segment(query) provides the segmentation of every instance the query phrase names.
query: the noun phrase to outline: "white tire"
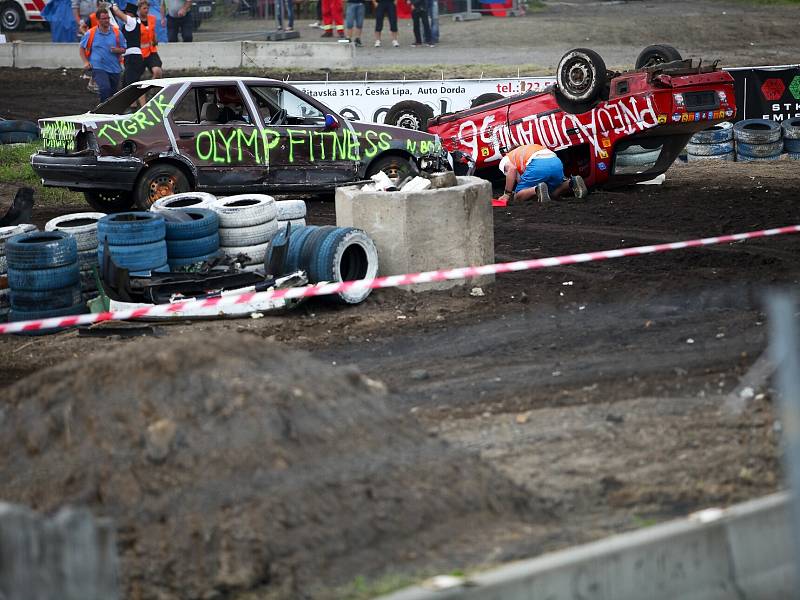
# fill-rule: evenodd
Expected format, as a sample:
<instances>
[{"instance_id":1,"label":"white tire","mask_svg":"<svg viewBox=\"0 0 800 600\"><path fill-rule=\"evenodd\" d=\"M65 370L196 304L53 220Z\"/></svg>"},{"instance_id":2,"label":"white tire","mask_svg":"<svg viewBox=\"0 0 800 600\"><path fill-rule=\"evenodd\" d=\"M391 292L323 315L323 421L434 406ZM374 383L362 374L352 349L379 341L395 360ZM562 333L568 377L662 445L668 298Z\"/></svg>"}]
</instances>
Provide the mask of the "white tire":
<instances>
[{"instance_id":1,"label":"white tire","mask_svg":"<svg viewBox=\"0 0 800 600\"><path fill-rule=\"evenodd\" d=\"M2 251L5 241L11 237L23 233L33 232L39 230L34 224L19 224L21 225L16 225L0 227L0 251Z\"/></svg>"},{"instance_id":2,"label":"white tire","mask_svg":"<svg viewBox=\"0 0 800 600\"><path fill-rule=\"evenodd\" d=\"M6 274L7 272L7 260L5 254L0 254L0 275Z\"/></svg>"},{"instance_id":3,"label":"white tire","mask_svg":"<svg viewBox=\"0 0 800 600\"><path fill-rule=\"evenodd\" d=\"M270 196L262 194L242 194L218 199L207 207L218 213L220 218L220 228L227 228L246 227L261 224L275 219L277 215L276 201Z\"/></svg>"},{"instance_id":4,"label":"white tire","mask_svg":"<svg viewBox=\"0 0 800 600\"><path fill-rule=\"evenodd\" d=\"M49 221L45 224L45 231L61 231L69 234L76 238L78 252L96 249L98 244L97 235L97 224L98 220L105 216L105 213L95 212L86 212L59 216Z\"/></svg>"},{"instance_id":5,"label":"white tire","mask_svg":"<svg viewBox=\"0 0 800 600\"><path fill-rule=\"evenodd\" d=\"M279 227L278 221L272 220L265 223L246 227L224 228L219 229L220 246L233 247L254 246L269 242L278 231Z\"/></svg>"},{"instance_id":6,"label":"white tire","mask_svg":"<svg viewBox=\"0 0 800 600\"><path fill-rule=\"evenodd\" d=\"M201 192L186 192L162 197L155 201L151 206L150 210L156 212L166 210L181 210L187 208L208 208L218 199L213 194Z\"/></svg>"},{"instance_id":7,"label":"white tire","mask_svg":"<svg viewBox=\"0 0 800 600\"><path fill-rule=\"evenodd\" d=\"M278 229L281 231L286 230L287 224L291 224L292 228L293 229L297 227L306 226L306 221L303 217L298 219L282 220L277 221L278 225Z\"/></svg>"},{"instance_id":8,"label":"white tire","mask_svg":"<svg viewBox=\"0 0 800 600\"><path fill-rule=\"evenodd\" d=\"M302 200L284 200L276 202L277 208L277 219L280 221L285 221L304 218L306 215L306 203Z\"/></svg>"},{"instance_id":9,"label":"white tire","mask_svg":"<svg viewBox=\"0 0 800 600\"><path fill-rule=\"evenodd\" d=\"M247 257L243 264L245 265L258 265L263 263L270 243L259 244L259 245L236 247L227 247L221 246L220 250L226 257L235 258L239 255L246 255Z\"/></svg>"}]
</instances>

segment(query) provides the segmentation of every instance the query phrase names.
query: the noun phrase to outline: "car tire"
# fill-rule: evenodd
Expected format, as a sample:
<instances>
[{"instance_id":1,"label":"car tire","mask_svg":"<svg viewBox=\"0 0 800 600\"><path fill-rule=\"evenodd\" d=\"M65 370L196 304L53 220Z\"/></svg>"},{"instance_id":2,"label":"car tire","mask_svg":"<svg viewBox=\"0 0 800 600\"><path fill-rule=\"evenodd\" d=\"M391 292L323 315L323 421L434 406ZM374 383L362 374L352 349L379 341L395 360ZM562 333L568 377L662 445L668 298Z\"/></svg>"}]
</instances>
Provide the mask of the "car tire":
<instances>
[{"instance_id":1,"label":"car tire","mask_svg":"<svg viewBox=\"0 0 800 600\"><path fill-rule=\"evenodd\" d=\"M45 231L62 231L71 235L75 238L78 252L95 249L98 245L97 234L97 222L107 214L98 212L89 212L87 213L75 213L67 215L63 215L50 220L45 225Z\"/></svg>"},{"instance_id":2,"label":"car tire","mask_svg":"<svg viewBox=\"0 0 800 600\"><path fill-rule=\"evenodd\" d=\"M784 145L783 139L775 142L760 144L753 144L740 142L736 144L736 148L737 154L748 157L754 158L777 157L782 153Z\"/></svg>"},{"instance_id":3,"label":"car tire","mask_svg":"<svg viewBox=\"0 0 800 600\"><path fill-rule=\"evenodd\" d=\"M419 174L419 170L415 162L411 159L403 156L393 154L391 155L382 155L375 158L368 168L367 173L368 178L382 170L394 183L399 183L408 177Z\"/></svg>"},{"instance_id":4,"label":"car tire","mask_svg":"<svg viewBox=\"0 0 800 600\"><path fill-rule=\"evenodd\" d=\"M688 155L701 156L716 156L731 153L734 151L734 144L732 140L721 143L691 143L687 144L686 149Z\"/></svg>"},{"instance_id":5,"label":"car tire","mask_svg":"<svg viewBox=\"0 0 800 600\"><path fill-rule=\"evenodd\" d=\"M272 239L279 229L278 220L272 220L267 222L247 227L223 228L219 228L220 245L227 247L238 247L259 245L268 242Z\"/></svg>"},{"instance_id":6,"label":"car tire","mask_svg":"<svg viewBox=\"0 0 800 600\"><path fill-rule=\"evenodd\" d=\"M133 245L108 245L110 254L115 264L132 272L143 272L155 270L167 264L168 258L166 241L161 241ZM104 257L104 246L100 245L98 249L98 261L102 266Z\"/></svg>"},{"instance_id":7,"label":"car tire","mask_svg":"<svg viewBox=\"0 0 800 600\"><path fill-rule=\"evenodd\" d=\"M167 240L167 252L168 262L176 259L189 258L214 254L219 250L220 244L220 234L216 232L211 235L193 239Z\"/></svg>"},{"instance_id":8,"label":"car tire","mask_svg":"<svg viewBox=\"0 0 800 600\"><path fill-rule=\"evenodd\" d=\"M68 308L80 303L82 300L80 283L61 288L56 288L45 290L30 290L12 289L10 293L10 304L12 309L27 311L41 311Z\"/></svg>"},{"instance_id":9,"label":"car tire","mask_svg":"<svg viewBox=\"0 0 800 600\"><path fill-rule=\"evenodd\" d=\"M132 211L134 212L118 213L105 216L98 221L98 244L101 248L105 241L114 246L131 246L159 242L165 240L166 226L164 218L158 213L143 211Z\"/></svg>"},{"instance_id":10,"label":"car tire","mask_svg":"<svg viewBox=\"0 0 800 600\"><path fill-rule=\"evenodd\" d=\"M76 240L68 234L60 231L53 231L49 232L35 232L23 234L9 239L5 245L5 251L8 267L21 270L38 269L47 269L69 265L76 262L78 253Z\"/></svg>"},{"instance_id":11,"label":"car tire","mask_svg":"<svg viewBox=\"0 0 800 600\"><path fill-rule=\"evenodd\" d=\"M247 227L262 224L275 219L277 215L277 209L274 197L263 194L241 194L218 199L208 207L218 213L220 221L220 228L226 228Z\"/></svg>"},{"instance_id":12,"label":"car tire","mask_svg":"<svg viewBox=\"0 0 800 600\"><path fill-rule=\"evenodd\" d=\"M577 48L569 51L562 56L557 68L557 85L560 92L568 101L581 103L594 101L598 99L607 83L607 72L605 64L599 54L589 49Z\"/></svg>"},{"instance_id":13,"label":"car tire","mask_svg":"<svg viewBox=\"0 0 800 600\"><path fill-rule=\"evenodd\" d=\"M378 271L378 254L374 243L364 231L349 227L345 228L337 227L320 237L312 249L308 270L309 282L316 283L324 281L337 282L376 278ZM371 288L365 287L340 292L325 297L333 301L348 304L359 304L371 293Z\"/></svg>"},{"instance_id":14,"label":"car tire","mask_svg":"<svg viewBox=\"0 0 800 600\"><path fill-rule=\"evenodd\" d=\"M784 150L789 153L796 153L800 152L800 139L792 139L786 138L783 140L784 144Z\"/></svg>"},{"instance_id":15,"label":"car tire","mask_svg":"<svg viewBox=\"0 0 800 600\"><path fill-rule=\"evenodd\" d=\"M736 141L748 144L764 144L776 142L781 139L782 129L780 123L765 119L747 119L735 123L733 127L734 131L734 137Z\"/></svg>"},{"instance_id":16,"label":"car tire","mask_svg":"<svg viewBox=\"0 0 800 600\"><path fill-rule=\"evenodd\" d=\"M384 121L386 124L398 126L413 130L426 131L428 120L433 117L433 109L420 102L407 100L399 102L392 106L386 114Z\"/></svg>"},{"instance_id":17,"label":"car tire","mask_svg":"<svg viewBox=\"0 0 800 600\"><path fill-rule=\"evenodd\" d=\"M771 156L757 157L753 157L741 154L738 152L736 152L736 162L772 162L780 160L781 155L779 154Z\"/></svg>"},{"instance_id":18,"label":"car tire","mask_svg":"<svg viewBox=\"0 0 800 600\"><path fill-rule=\"evenodd\" d=\"M682 56L678 50L671 46L663 44L647 46L638 56L635 63L635 68L638 69L655 66L661 64L682 60Z\"/></svg>"},{"instance_id":19,"label":"car tire","mask_svg":"<svg viewBox=\"0 0 800 600\"><path fill-rule=\"evenodd\" d=\"M75 305L67 308L48 310L37 310L27 311L11 308L8 314L8 320L12 322L47 319L46 318L80 315L88 312L85 304L81 301ZM20 332L20 335L35 336L49 335L63 331L65 327L53 328L26 331Z\"/></svg>"},{"instance_id":20,"label":"car tire","mask_svg":"<svg viewBox=\"0 0 800 600\"><path fill-rule=\"evenodd\" d=\"M191 187L187 177L182 170L173 164L165 163L157 163L147 168L140 176L135 187L134 198L135 204L142 210L149 210L155 201L166 196L189 192Z\"/></svg>"},{"instance_id":21,"label":"car tire","mask_svg":"<svg viewBox=\"0 0 800 600\"><path fill-rule=\"evenodd\" d=\"M791 118L793 119L788 119L781 122L782 133L784 140L800 140L800 118Z\"/></svg>"},{"instance_id":22,"label":"car tire","mask_svg":"<svg viewBox=\"0 0 800 600\"><path fill-rule=\"evenodd\" d=\"M8 284L11 289L30 290L46 290L63 288L78 283L80 279L80 274L78 262L63 266L46 269L30 269L22 270L9 267L8 272Z\"/></svg>"},{"instance_id":23,"label":"car tire","mask_svg":"<svg viewBox=\"0 0 800 600\"><path fill-rule=\"evenodd\" d=\"M718 144L728 142L733 140L733 125L729 122L723 122L696 133L690 139L690 144Z\"/></svg>"},{"instance_id":24,"label":"car tire","mask_svg":"<svg viewBox=\"0 0 800 600\"><path fill-rule=\"evenodd\" d=\"M219 215L211 209L205 208L196 208L192 207L179 211L189 216L192 219L188 221L173 221L165 217L165 239L168 241L179 240L188 240L206 237L218 233L219 229ZM169 212L171 212L176 209L170 209Z\"/></svg>"},{"instance_id":25,"label":"car tire","mask_svg":"<svg viewBox=\"0 0 800 600\"><path fill-rule=\"evenodd\" d=\"M84 196L88 204L95 210L108 214L126 211L133 207L134 203L134 199L132 193L124 191L100 190L84 191Z\"/></svg>"},{"instance_id":26,"label":"car tire","mask_svg":"<svg viewBox=\"0 0 800 600\"><path fill-rule=\"evenodd\" d=\"M474 108L498 100L505 98L502 94L496 93L485 93L476 97L470 104L470 108Z\"/></svg>"},{"instance_id":27,"label":"car tire","mask_svg":"<svg viewBox=\"0 0 800 600\"><path fill-rule=\"evenodd\" d=\"M291 229L289 241L286 253L284 274L292 273L302 268L301 263L301 254L306 241L310 235L321 227L315 226L305 226ZM271 260L271 249L265 259L268 264Z\"/></svg>"},{"instance_id":28,"label":"car tire","mask_svg":"<svg viewBox=\"0 0 800 600\"><path fill-rule=\"evenodd\" d=\"M187 208L208 208L209 205L216 201L216 197L212 194L203 192L186 192L162 197L155 201L149 209L153 211L174 210L181 210Z\"/></svg>"},{"instance_id":29,"label":"car tire","mask_svg":"<svg viewBox=\"0 0 800 600\"><path fill-rule=\"evenodd\" d=\"M735 154L733 150L732 151L723 154L707 155L703 155L693 154L687 153L687 162L705 161L712 160L728 161L733 162Z\"/></svg>"},{"instance_id":30,"label":"car tire","mask_svg":"<svg viewBox=\"0 0 800 600\"><path fill-rule=\"evenodd\" d=\"M305 202L302 200L285 200L276 202L277 212L277 220L282 221L305 218L307 209Z\"/></svg>"},{"instance_id":31,"label":"car tire","mask_svg":"<svg viewBox=\"0 0 800 600\"><path fill-rule=\"evenodd\" d=\"M19 32L24 30L26 26L25 16L21 8L14 2L5 2L0 9L0 20L2 23L2 29L8 32Z\"/></svg>"}]
</instances>

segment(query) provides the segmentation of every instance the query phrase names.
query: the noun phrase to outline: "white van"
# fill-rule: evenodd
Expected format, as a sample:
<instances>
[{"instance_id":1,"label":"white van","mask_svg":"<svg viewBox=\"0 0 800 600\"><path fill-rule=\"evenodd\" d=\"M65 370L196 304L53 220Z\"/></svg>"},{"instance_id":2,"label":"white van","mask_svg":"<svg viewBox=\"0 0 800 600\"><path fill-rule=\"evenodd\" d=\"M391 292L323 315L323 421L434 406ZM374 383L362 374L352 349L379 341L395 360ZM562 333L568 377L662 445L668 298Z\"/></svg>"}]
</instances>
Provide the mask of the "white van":
<instances>
[{"instance_id":1,"label":"white van","mask_svg":"<svg viewBox=\"0 0 800 600\"><path fill-rule=\"evenodd\" d=\"M3 31L10 32L20 31L24 29L28 23L47 23L41 14L48 0L0 0L0 23Z\"/></svg>"}]
</instances>

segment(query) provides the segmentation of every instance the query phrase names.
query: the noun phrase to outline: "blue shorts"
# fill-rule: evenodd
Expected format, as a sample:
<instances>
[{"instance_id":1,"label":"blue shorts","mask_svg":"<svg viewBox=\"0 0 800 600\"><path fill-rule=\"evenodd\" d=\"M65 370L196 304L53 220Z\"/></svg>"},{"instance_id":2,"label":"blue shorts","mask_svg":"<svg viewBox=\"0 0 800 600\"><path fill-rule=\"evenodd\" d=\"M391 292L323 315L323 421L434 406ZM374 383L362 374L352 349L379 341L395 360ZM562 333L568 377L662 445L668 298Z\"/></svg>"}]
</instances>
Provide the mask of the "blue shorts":
<instances>
[{"instance_id":1,"label":"blue shorts","mask_svg":"<svg viewBox=\"0 0 800 600\"><path fill-rule=\"evenodd\" d=\"M534 187L542 182L546 183L551 192L564 181L563 163L557 156L548 158L535 158L529 162L525 170L520 178L516 187L515 192Z\"/></svg>"}]
</instances>

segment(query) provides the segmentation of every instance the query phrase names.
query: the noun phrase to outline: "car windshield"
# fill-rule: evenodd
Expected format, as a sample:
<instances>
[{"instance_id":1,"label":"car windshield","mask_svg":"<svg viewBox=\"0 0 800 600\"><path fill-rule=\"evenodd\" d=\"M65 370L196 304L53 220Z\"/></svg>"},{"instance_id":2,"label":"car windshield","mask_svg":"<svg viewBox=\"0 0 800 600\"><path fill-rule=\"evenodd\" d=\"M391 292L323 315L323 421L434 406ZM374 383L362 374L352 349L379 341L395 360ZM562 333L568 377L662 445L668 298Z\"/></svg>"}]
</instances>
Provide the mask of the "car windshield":
<instances>
[{"instance_id":1,"label":"car windshield","mask_svg":"<svg viewBox=\"0 0 800 600\"><path fill-rule=\"evenodd\" d=\"M163 90L163 87L158 85L138 84L134 84L123 89L117 93L105 102L100 104L91 112L99 114L128 114L136 111L155 95Z\"/></svg>"}]
</instances>

